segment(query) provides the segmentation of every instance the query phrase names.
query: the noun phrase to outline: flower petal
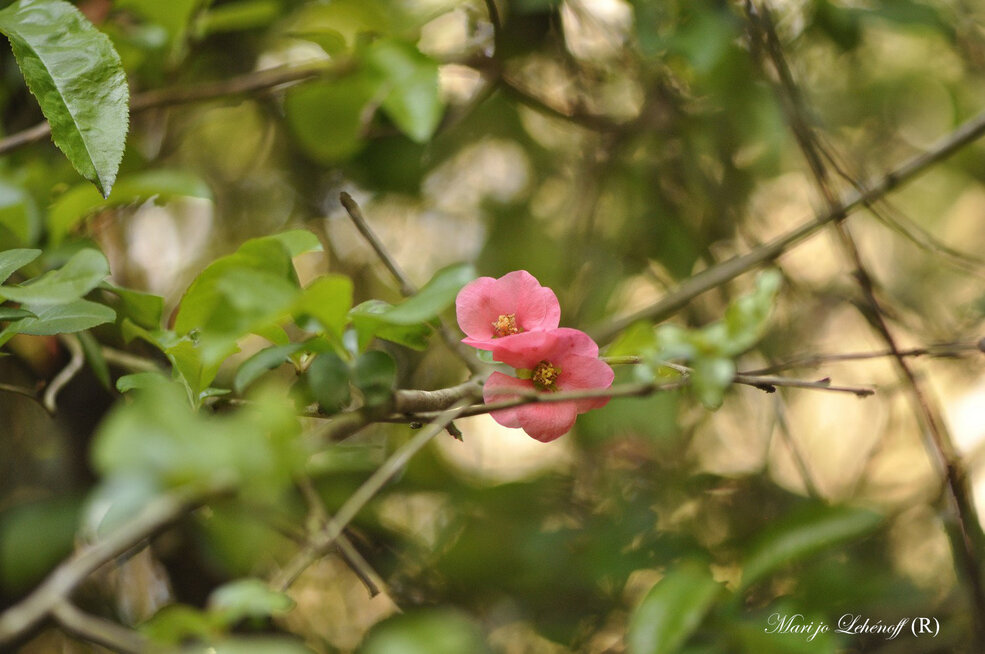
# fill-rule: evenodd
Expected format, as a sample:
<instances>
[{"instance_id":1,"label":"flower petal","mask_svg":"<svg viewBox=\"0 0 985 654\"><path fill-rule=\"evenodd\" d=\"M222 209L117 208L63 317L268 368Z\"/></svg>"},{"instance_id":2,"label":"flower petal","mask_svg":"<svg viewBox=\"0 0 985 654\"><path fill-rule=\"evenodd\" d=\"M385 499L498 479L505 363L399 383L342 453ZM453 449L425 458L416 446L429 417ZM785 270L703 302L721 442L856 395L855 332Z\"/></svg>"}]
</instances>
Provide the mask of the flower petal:
<instances>
[{"instance_id":1,"label":"flower petal","mask_svg":"<svg viewBox=\"0 0 985 654\"><path fill-rule=\"evenodd\" d=\"M516 324L523 332L557 328L560 317L560 307L556 296L552 290L543 286L527 271L521 270L508 273L501 278L481 277L464 286L456 298L456 312L459 325L467 337L462 342L481 349L491 349L491 343L497 336L492 325L503 315L515 315Z\"/></svg>"},{"instance_id":2,"label":"flower petal","mask_svg":"<svg viewBox=\"0 0 985 654\"><path fill-rule=\"evenodd\" d=\"M573 427L578 411L574 402L561 402L557 403L528 404L517 408L517 416L519 425L530 436L536 440L543 442L548 442L554 440L568 432Z\"/></svg>"},{"instance_id":3,"label":"flower petal","mask_svg":"<svg viewBox=\"0 0 985 654\"><path fill-rule=\"evenodd\" d=\"M495 304L496 298L495 288L497 280L491 277L480 277L463 287L459 292L456 298L456 315L459 326L470 339L489 340L494 336L493 323L498 315L498 304Z\"/></svg>"},{"instance_id":4,"label":"flower petal","mask_svg":"<svg viewBox=\"0 0 985 654\"><path fill-rule=\"evenodd\" d=\"M573 355L569 355L560 363L561 374L558 378L557 385L560 390L569 391L592 389L602 389L610 387L614 379L614 372L609 365L597 358ZM583 413L595 408L600 408L606 405L610 398L602 397L600 398L588 398L575 401L578 413Z\"/></svg>"},{"instance_id":5,"label":"flower petal","mask_svg":"<svg viewBox=\"0 0 985 654\"><path fill-rule=\"evenodd\" d=\"M516 390L527 391L534 390L532 382L509 376L499 372L493 372L483 385L483 401L488 404L516 399L518 395L502 391ZM496 422L507 427L517 428L521 426L518 415L518 407L494 411L490 414Z\"/></svg>"},{"instance_id":6,"label":"flower petal","mask_svg":"<svg viewBox=\"0 0 985 654\"><path fill-rule=\"evenodd\" d=\"M533 368L539 361L547 359L549 353L554 351L558 328L546 331L529 331L496 339L492 343L493 359L517 368Z\"/></svg>"}]
</instances>

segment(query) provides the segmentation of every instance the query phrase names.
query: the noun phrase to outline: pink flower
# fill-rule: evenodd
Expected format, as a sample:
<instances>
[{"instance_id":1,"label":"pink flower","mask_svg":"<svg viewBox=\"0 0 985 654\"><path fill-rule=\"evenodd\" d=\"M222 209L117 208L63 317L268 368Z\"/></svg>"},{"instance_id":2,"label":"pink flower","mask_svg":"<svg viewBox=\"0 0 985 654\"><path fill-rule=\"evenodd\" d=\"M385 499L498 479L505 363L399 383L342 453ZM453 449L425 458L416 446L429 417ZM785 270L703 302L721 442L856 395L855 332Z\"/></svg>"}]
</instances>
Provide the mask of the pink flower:
<instances>
[{"instance_id":1,"label":"pink flower","mask_svg":"<svg viewBox=\"0 0 985 654\"><path fill-rule=\"evenodd\" d=\"M492 350L499 340L523 333L557 328L560 320L560 307L556 296L550 288L544 287L527 271L521 270L509 273L499 278L481 277L471 282L461 289L456 300L457 319L460 327L467 337L461 341L478 349Z\"/></svg>"},{"instance_id":2,"label":"pink flower","mask_svg":"<svg viewBox=\"0 0 985 654\"><path fill-rule=\"evenodd\" d=\"M483 394L486 403L515 399L520 396L507 392L511 390L535 391L544 393L609 388L613 382L614 373L610 366L598 358L598 347L588 335L575 329L561 328L547 331L531 331L494 341L493 358L514 367L523 378L518 378L494 371L485 384ZM602 397L552 403L533 403L495 411L490 414L500 424L507 427L520 428L536 440L549 442L568 432L572 428L577 415L605 405L610 398Z\"/></svg>"}]
</instances>

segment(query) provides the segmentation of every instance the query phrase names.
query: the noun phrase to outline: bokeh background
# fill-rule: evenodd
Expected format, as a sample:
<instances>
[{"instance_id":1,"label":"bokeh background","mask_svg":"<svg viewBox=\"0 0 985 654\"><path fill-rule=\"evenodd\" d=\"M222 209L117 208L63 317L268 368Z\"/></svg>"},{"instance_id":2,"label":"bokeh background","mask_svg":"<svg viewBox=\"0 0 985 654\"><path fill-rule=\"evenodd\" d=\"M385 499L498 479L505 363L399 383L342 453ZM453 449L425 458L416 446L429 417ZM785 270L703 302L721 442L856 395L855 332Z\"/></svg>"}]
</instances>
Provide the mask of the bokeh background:
<instances>
[{"instance_id":1,"label":"bokeh background","mask_svg":"<svg viewBox=\"0 0 985 654\"><path fill-rule=\"evenodd\" d=\"M114 282L164 296L168 315L198 271L247 239L299 226L320 234L325 250L296 260L302 282L328 271L352 277L358 300L400 300L399 290L337 202L340 190L351 193L393 257L419 286L445 265L468 260L485 276L527 269L560 297L563 326L591 329L650 305L690 276L792 229L824 208L749 28L746 3L709 0L498 0L494 19L482 0L382 0L87 0L76 3L115 42L134 92L200 88L261 71L311 68L310 79L211 99L171 101L134 113L118 191L100 202L48 142L0 158L0 222L5 246L41 244L53 251L92 239L110 258ZM945 534L953 519L936 462L925 446L912 401L890 358L798 365L782 374L878 388L871 398L785 387L774 393L737 385L712 412L685 390L619 400L580 418L573 433L545 446L482 415L457 422L465 441L440 437L370 504L354 523L354 541L385 590L375 598L338 556L324 557L292 587L293 611L247 630L292 632L316 652L413 652L385 639L448 638L450 651L540 654L570 652L971 652L976 614ZM772 0L775 28L817 135L837 164L836 189L879 177L985 109L985 6L968 0ZM978 500L985 507L985 378L978 343L985 312L985 148L973 143L848 220L902 347L937 347L912 365L947 421ZM64 390L54 417L23 396L0 393L0 603L13 603L70 551L94 478L87 448L106 410L120 399L86 369ZM234 502L191 516L156 539L147 571L94 582L91 603L106 615L119 616L119 596L145 596L164 579L180 602L201 606L213 586L241 575L269 576L297 547L277 525L304 523L302 500L291 496L259 509ZM737 362L741 371L816 355L884 351L836 234L829 227L787 251L774 262L785 279L763 339ZM337 508L411 431L404 425L375 425L324 452L313 482L330 509ZM834 624L846 613L891 623L919 615L941 620L936 639L826 633L814 639L765 633L774 612ZM650 604L695 620L684 640L656 650L638 642L654 619L636 608L661 579L717 581L714 597L673 596ZM402 388L441 388L466 379L465 367L436 339L424 352L384 344L397 361ZM31 387L56 375L68 356L56 338L18 337L0 363L3 381ZM0 64L0 111L9 134L41 119L5 45ZM691 300L670 322L696 328L721 319L729 302L754 286L748 273ZM751 585L743 580L755 555L813 535L817 541L776 562ZM23 652L92 651L52 627L21 646ZM251 336L216 384L229 384L237 364L266 343ZM402 108L385 104L392 86L421 96ZM635 379L632 367L620 366L617 382Z\"/></svg>"}]
</instances>

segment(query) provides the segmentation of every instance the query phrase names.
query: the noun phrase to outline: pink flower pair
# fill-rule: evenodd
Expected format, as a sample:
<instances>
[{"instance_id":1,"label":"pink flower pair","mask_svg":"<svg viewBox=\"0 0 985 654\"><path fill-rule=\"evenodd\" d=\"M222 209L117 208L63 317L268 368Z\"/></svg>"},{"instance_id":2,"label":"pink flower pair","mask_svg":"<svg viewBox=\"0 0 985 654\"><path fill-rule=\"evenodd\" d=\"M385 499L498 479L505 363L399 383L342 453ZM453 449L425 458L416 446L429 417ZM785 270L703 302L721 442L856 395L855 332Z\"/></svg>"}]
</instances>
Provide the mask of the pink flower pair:
<instances>
[{"instance_id":1,"label":"pink flower pair","mask_svg":"<svg viewBox=\"0 0 985 654\"><path fill-rule=\"evenodd\" d=\"M560 306L554 291L542 286L529 272L520 270L509 273L498 279L482 277L466 285L457 295L456 308L459 325L466 335L463 342L479 349L491 351L493 359L517 369L517 378L495 371L486 381L483 393L486 404L521 397L508 391L515 390L544 393L609 388L614 378L612 368L598 358L598 346L587 334L571 328L559 328ZM545 442L551 441L568 432L574 424L577 415L605 405L609 398L588 398L568 402L534 403L493 411L491 416L502 426L522 429L534 439Z\"/></svg>"}]
</instances>

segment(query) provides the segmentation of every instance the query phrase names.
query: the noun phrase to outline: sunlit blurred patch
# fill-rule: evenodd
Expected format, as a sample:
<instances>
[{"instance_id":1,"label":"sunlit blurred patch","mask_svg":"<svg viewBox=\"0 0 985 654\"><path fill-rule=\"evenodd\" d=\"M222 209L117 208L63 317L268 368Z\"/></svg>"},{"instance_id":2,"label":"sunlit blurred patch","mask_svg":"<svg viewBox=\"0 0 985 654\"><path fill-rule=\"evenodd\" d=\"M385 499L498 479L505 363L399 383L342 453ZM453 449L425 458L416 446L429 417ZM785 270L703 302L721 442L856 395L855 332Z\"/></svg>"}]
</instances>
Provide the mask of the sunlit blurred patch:
<instances>
[{"instance_id":1,"label":"sunlit blurred patch","mask_svg":"<svg viewBox=\"0 0 985 654\"><path fill-rule=\"evenodd\" d=\"M562 7L561 12L565 41L569 51L576 57L583 59L603 60L617 56L625 42L632 23L632 10L628 3L618 0L568 0Z\"/></svg>"},{"instance_id":2,"label":"sunlit blurred patch","mask_svg":"<svg viewBox=\"0 0 985 654\"><path fill-rule=\"evenodd\" d=\"M338 649L351 650L355 648L371 626L399 610L385 592L371 598L367 590L345 563L335 556L328 556L310 567L291 587L289 594L297 606L283 617L287 629L325 642Z\"/></svg>"},{"instance_id":3,"label":"sunlit blurred patch","mask_svg":"<svg viewBox=\"0 0 985 654\"><path fill-rule=\"evenodd\" d=\"M142 287L153 293L164 295L166 299L180 290L185 280L183 276L191 262L197 261L204 251L212 234L214 214L213 202L203 199L181 198L160 207L148 202L140 207L126 225L127 262L138 269L144 278Z\"/></svg>"},{"instance_id":4,"label":"sunlit blurred patch","mask_svg":"<svg viewBox=\"0 0 985 654\"><path fill-rule=\"evenodd\" d=\"M440 454L454 466L468 476L479 482L492 483L503 483L530 478L547 471L562 471L569 468L573 461L573 450L567 435L550 443L541 443L529 437L521 430L502 427L487 415L459 419L456 423L463 433L464 441L460 442L450 439L439 439L437 443Z\"/></svg>"}]
</instances>

